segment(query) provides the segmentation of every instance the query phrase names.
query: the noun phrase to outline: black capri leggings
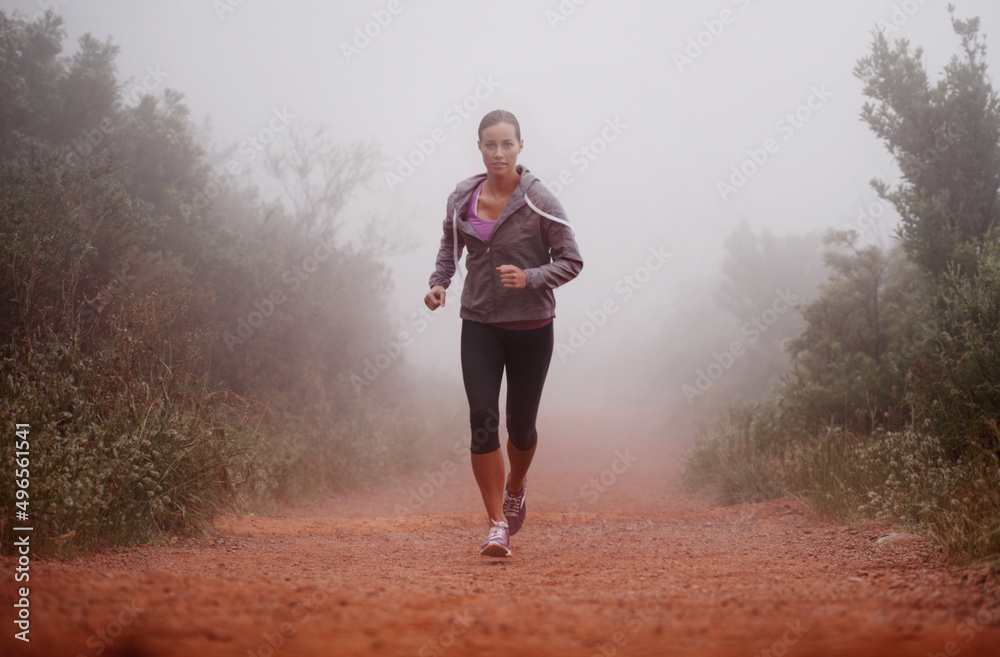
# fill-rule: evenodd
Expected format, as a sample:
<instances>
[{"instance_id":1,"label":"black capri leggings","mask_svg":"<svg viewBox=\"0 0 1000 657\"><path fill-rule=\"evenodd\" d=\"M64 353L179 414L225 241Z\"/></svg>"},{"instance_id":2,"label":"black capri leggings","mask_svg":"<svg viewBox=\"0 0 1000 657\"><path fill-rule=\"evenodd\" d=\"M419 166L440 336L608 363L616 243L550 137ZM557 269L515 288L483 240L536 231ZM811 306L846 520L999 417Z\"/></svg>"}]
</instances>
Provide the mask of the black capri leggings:
<instances>
[{"instance_id":1,"label":"black capri leggings","mask_svg":"<svg viewBox=\"0 0 1000 657\"><path fill-rule=\"evenodd\" d=\"M504 369L507 374L506 422L510 441L519 450L530 450L537 442L536 420L542 391L552 354L554 344L552 323L538 329L520 330L507 329L463 319L461 342L461 358L464 382L470 408L471 452L477 454L486 454L500 448L499 429L499 396Z\"/></svg>"}]
</instances>

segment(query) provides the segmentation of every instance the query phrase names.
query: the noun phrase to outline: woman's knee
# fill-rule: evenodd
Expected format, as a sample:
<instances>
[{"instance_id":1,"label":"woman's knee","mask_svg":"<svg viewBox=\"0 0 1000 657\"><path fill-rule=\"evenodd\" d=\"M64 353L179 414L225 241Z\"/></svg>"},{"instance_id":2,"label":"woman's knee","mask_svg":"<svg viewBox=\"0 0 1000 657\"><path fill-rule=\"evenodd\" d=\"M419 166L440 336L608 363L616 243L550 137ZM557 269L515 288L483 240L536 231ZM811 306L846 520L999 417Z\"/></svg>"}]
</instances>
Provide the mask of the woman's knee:
<instances>
[{"instance_id":1,"label":"woman's knee","mask_svg":"<svg viewBox=\"0 0 1000 657\"><path fill-rule=\"evenodd\" d=\"M497 408L475 408L470 410L471 445L470 450L475 454L486 454L500 448L499 431L499 412Z\"/></svg>"},{"instance_id":2,"label":"woman's knee","mask_svg":"<svg viewBox=\"0 0 1000 657\"><path fill-rule=\"evenodd\" d=\"M537 443L537 431L533 428L528 431L509 430L509 439L511 444L520 451L528 451L535 447Z\"/></svg>"}]
</instances>

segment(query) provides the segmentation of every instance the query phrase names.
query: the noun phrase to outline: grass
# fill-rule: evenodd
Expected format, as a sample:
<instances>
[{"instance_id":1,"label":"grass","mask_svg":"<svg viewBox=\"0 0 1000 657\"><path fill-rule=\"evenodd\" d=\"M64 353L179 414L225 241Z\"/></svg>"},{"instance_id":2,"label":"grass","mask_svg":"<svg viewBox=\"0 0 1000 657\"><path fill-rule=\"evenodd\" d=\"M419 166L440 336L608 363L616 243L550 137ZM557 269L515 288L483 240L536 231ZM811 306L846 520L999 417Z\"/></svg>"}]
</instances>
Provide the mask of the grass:
<instances>
[{"instance_id":1,"label":"grass","mask_svg":"<svg viewBox=\"0 0 1000 657\"><path fill-rule=\"evenodd\" d=\"M893 432L878 430L866 435L834 431L810 439L778 440L765 412L747 408L736 412L713 436L702 436L690 452L685 469L685 485L689 489L708 493L723 504L759 501L788 495L804 498L814 512L849 524L886 523L897 528L927 536L940 545L951 562L964 566L983 566L1000 571L1000 449L988 450L972 444L958 456L938 438L912 430Z\"/></svg>"},{"instance_id":2,"label":"grass","mask_svg":"<svg viewBox=\"0 0 1000 657\"><path fill-rule=\"evenodd\" d=\"M131 301L111 316L105 337L86 343L78 331L60 335L52 331L23 337L4 348L0 362L0 422L7 427L20 423L30 424L30 515L43 540L37 551L70 554L106 545L154 542L176 532L196 531L223 508L247 508L268 489L268 467L276 451L264 441L258 426L264 409L223 390L212 388L198 366L197 348L192 344L182 358L168 358L162 331L168 327L154 297ZM0 481L3 498L3 539L13 525L13 450L6 450Z\"/></svg>"},{"instance_id":3,"label":"grass","mask_svg":"<svg viewBox=\"0 0 1000 657\"><path fill-rule=\"evenodd\" d=\"M454 418L430 417L427 400L414 399L389 412L346 391L321 389L311 399L275 398L271 408L213 384L200 351L200 336L176 329L181 317L163 296L119 297L92 326L72 325L61 333L50 330L19 336L0 350L0 421L7 446L0 465L0 539L6 550L12 550L15 521L15 424L30 424L30 478L28 508L39 542L32 547L33 554L75 555L103 547L168 542L176 535L199 533L219 514L263 509L320 496L331 491L385 482L401 469L422 464L453 442L435 435L434 429L455 426Z\"/></svg>"}]
</instances>

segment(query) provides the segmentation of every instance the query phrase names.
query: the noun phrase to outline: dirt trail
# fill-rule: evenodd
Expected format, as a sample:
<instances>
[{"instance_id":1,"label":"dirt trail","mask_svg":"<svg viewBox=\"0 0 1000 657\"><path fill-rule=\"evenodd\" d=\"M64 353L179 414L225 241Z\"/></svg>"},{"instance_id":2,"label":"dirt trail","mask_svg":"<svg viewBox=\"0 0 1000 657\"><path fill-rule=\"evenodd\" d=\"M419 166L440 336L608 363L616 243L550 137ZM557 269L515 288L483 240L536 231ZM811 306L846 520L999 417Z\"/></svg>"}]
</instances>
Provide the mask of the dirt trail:
<instances>
[{"instance_id":1,"label":"dirt trail","mask_svg":"<svg viewBox=\"0 0 1000 657\"><path fill-rule=\"evenodd\" d=\"M677 461L659 439L665 431L655 421L605 417L546 418L539 429L544 442L529 479L529 520L513 541L514 558L501 562L476 554L486 526L465 456L455 455L409 481L376 494L347 495L271 517L240 518L219 523L218 536L173 547L147 547L110 552L70 562L43 561L32 567L32 643L13 641L11 561L3 570L0 652L4 655L195 655L225 656L364 655L696 655L1000 655L1000 592L974 574L948 568L918 543L875 544L886 529L857 530L810 521L791 500L715 509L671 492Z\"/></svg>"}]
</instances>

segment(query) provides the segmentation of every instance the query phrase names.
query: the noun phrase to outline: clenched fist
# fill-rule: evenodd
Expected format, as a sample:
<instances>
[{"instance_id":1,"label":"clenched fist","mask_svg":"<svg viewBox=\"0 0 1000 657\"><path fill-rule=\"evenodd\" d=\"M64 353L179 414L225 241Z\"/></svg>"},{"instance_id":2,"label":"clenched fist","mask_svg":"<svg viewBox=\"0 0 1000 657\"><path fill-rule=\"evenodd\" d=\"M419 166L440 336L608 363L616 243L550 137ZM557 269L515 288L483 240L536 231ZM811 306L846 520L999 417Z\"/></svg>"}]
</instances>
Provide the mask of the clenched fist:
<instances>
[{"instance_id":1,"label":"clenched fist","mask_svg":"<svg viewBox=\"0 0 1000 657\"><path fill-rule=\"evenodd\" d=\"M503 265L495 269L500 273L501 281L505 289L517 290L526 288L527 280L526 273L521 269L513 265Z\"/></svg>"},{"instance_id":2,"label":"clenched fist","mask_svg":"<svg viewBox=\"0 0 1000 657\"><path fill-rule=\"evenodd\" d=\"M427 307L432 311L440 307L445 307L446 291L444 287L440 285L434 285L425 296L424 300Z\"/></svg>"}]
</instances>

